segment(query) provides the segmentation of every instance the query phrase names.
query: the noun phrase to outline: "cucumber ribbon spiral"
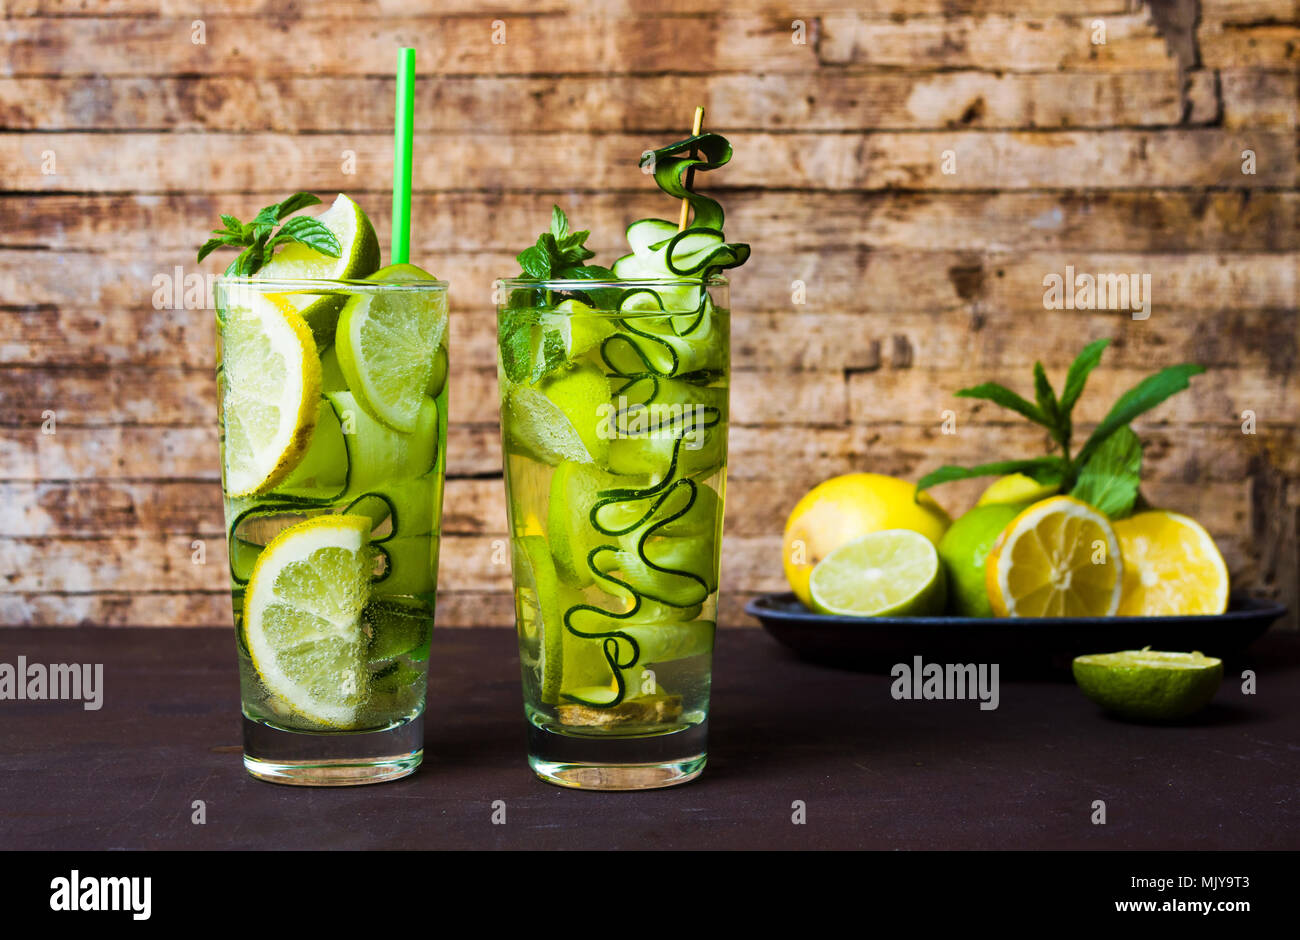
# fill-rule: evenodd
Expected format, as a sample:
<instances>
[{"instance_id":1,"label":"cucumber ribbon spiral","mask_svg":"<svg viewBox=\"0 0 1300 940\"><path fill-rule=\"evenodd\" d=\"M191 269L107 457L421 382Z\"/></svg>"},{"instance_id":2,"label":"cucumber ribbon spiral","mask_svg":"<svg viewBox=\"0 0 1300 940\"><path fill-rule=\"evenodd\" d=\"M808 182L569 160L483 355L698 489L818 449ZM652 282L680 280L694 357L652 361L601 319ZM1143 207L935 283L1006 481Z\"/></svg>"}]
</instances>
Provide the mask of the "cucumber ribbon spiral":
<instances>
[{"instance_id":1,"label":"cucumber ribbon spiral","mask_svg":"<svg viewBox=\"0 0 1300 940\"><path fill-rule=\"evenodd\" d=\"M743 264L751 254L748 244L726 242L723 232L724 212L719 202L690 188L693 173L723 167L732 157L731 145L723 136L705 132L644 154L640 165L653 167L655 182L666 195L687 200L694 215L690 226L679 232L676 223L655 219L640 219L627 229L633 252L614 263L613 272L619 279L682 278L686 283L658 289L637 285L619 292L616 310L629 316L617 320L620 330L602 341L601 356L619 402L631 403L617 413L618 428L625 428L630 412L661 404L677 409L668 429L672 446L657 451L648 437L662 430L626 435L647 437L640 445L666 465L662 477L646 486L605 489L588 509L588 523L606 542L591 549L585 561L593 577L610 593L631 605L617 613L586 603L574 604L562 614L565 630L584 641L598 641L614 681L613 693L598 700L562 693L564 700L594 708L612 708L628 697L627 672L640 664L642 650L631 626L684 627L698 615L708 597L716 591L719 499L711 488L693 478L709 476L725 465L725 437L692 461L688 441L697 435L716 434L725 416L727 390L712 385L726 374L726 338L719 334L706 284L717 272Z\"/></svg>"}]
</instances>

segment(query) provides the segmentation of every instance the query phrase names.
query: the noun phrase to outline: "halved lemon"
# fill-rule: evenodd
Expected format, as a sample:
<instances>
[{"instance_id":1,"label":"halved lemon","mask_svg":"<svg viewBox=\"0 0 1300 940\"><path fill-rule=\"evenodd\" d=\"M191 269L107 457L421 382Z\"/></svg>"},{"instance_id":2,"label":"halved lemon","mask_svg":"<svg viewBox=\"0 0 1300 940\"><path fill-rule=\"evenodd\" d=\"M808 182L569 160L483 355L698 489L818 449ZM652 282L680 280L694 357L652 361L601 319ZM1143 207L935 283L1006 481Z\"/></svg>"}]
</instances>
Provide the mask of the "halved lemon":
<instances>
[{"instance_id":1,"label":"halved lemon","mask_svg":"<svg viewBox=\"0 0 1300 940\"><path fill-rule=\"evenodd\" d=\"M1066 496L1055 496L1031 505L1012 520L999 537L986 562L985 576L989 600L995 616L1054 617L1084 617L1111 616L1117 612L1121 599L1123 568L1121 549L1114 529L1105 515L1080 500Z\"/></svg>"},{"instance_id":2,"label":"halved lemon","mask_svg":"<svg viewBox=\"0 0 1300 940\"><path fill-rule=\"evenodd\" d=\"M1225 562L1208 532L1194 520L1186 516L1163 510L1151 510L1117 522L1113 525L1124 557L1123 589L1119 612L1122 616L1211 615L1224 613L1228 603L1229 577Z\"/></svg>"}]
</instances>

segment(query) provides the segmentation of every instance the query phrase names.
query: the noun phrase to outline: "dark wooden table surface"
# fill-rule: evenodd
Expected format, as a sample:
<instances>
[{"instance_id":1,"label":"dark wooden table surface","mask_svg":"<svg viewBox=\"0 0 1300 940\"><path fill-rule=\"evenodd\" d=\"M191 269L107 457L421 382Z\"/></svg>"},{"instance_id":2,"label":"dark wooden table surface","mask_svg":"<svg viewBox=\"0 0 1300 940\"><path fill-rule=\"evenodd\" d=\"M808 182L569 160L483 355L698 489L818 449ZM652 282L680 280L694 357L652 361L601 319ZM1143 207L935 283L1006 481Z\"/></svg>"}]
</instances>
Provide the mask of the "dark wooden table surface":
<instances>
[{"instance_id":1,"label":"dark wooden table surface","mask_svg":"<svg viewBox=\"0 0 1300 940\"><path fill-rule=\"evenodd\" d=\"M1300 848L1300 637L1266 636L1233 668L1210 709L1191 725L1144 727L1107 719L1067 681L1002 681L1000 708L981 712L975 702L892 701L889 679L800 664L758 630L724 630L717 646L710 763L701 780L677 789L633 794L576 793L544 785L528 772L513 634L501 629L441 630L434 641L425 764L415 776L393 784L337 790L295 789L254 781L241 769L234 642L228 631L164 629L9 629L0 634L0 662L103 662L105 694L101 711L85 711L78 702L0 701L0 848L715 848L727 847L950 848ZM1258 670L1258 693L1245 697L1237 677L1243 667ZM493 824L493 802L505 802L506 824ZM1105 802L1106 824L1091 823L1097 800ZM795 800L806 806L806 823L792 822ZM204 801L206 823L193 823L195 800Z\"/></svg>"}]
</instances>

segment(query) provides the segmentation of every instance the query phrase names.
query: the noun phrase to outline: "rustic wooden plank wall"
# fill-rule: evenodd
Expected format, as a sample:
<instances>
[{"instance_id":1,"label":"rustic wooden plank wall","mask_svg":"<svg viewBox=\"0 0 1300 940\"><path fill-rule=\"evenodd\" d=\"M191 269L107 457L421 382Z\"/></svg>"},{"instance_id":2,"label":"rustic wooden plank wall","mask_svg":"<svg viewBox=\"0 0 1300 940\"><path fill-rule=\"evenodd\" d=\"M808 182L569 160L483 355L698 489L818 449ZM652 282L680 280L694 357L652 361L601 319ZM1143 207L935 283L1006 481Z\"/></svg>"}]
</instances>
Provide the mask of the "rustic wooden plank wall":
<instances>
[{"instance_id":1,"label":"rustic wooden plank wall","mask_svg":"<svg viewBox=\"0 0 1300 940\"><path fill-rule=\"evenodd\" d=\"M561 202L608 260L630 218L676 212L634 168L638 153L682 131L696 102L736 145L735 164L706 178L728 207L728 235L754 244L754 258L736 277L732 459L723 623L739 626L747 597L782 586L778 542L785 514L804 490L833 473L864 469L915 476L938 464L1034 452L1039 436L950 392L985 377L1022 383L1036 358L1058 377L1086 339L1116 337L1081 409L1088 422L1146 370L1192 358L1211 371L1144 424L1149 497L1202 518L1220 542L1239 586L1296 600L1300 459L1300 382L1297 378L1297 77L1300 23L1293 0L1181 0L1140 5L1128 0L779 0L576 3L568 0L373 0L6 0L0 113L0 624L229 624L216 460L211 312L153 307L154 275L193 270L194 245L220 210L245 215L297 188L356 195L387 242L394 49L419 47L413 256L453 283L452 420L439 621L447 626L510 621L507 568L492 561L505 526L499 466L490 286ZM1045 311L1041 278L1070 264L1080 271L1150 273L1154 308L1145 322L1118 312ZM940 497L959 512L974 491L953 486ZM957 412L957 434L941 434L941 412ZM1256 413L1255 434L1242 434L1243 411ZM805 282L805 303L792 303L793 282Z\"/></svg>"}]
</instances>

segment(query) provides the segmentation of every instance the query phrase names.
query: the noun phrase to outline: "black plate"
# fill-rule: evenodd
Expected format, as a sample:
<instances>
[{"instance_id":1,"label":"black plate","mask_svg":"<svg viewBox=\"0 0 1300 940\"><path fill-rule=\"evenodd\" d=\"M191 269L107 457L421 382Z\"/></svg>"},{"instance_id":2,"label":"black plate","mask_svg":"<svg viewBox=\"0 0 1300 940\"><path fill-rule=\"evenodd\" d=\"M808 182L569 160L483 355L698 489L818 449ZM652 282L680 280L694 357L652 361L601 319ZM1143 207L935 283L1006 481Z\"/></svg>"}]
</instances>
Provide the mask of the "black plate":
<instances>
[{"instance_id":1,"label":"black plate","mask_svg":"<svg viewBox=\"0 0 1300 940\"><path fill-rule=\"evenodd\" d=\"M1198 650L1209 656L1230 657L1242 651L1265 632L1287 609L1273 601L1233 595L1226 613L1212 616L1073 618L857 617L818 614L807 609L791 592L758 596L746 605L745 612L758 619L772 636L804 660L845 668L886 673L898 662L910 662L918 654L925 662L999 662L1002 670L1020 673L1067 671L1073 656L1149 647L1161 650L1185 651Z\"/></svg>"}]
</instances>

